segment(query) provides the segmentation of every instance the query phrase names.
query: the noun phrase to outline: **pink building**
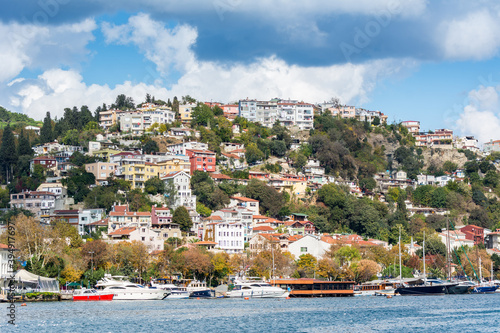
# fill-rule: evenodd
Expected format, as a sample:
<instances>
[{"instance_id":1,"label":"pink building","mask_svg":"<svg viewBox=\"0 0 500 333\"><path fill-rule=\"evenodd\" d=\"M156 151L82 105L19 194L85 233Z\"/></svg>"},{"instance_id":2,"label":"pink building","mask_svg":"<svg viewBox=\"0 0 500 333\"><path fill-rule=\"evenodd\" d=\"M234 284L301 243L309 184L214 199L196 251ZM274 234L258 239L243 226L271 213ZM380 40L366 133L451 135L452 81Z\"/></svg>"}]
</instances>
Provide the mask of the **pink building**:
<instances>
[{"instance_id":1,"label":"pink building","mask_svg":"<svg viewBox=\"0 0 500 333\"><path fill-rule=\"evenodd\" d=\"M238 114L239 111L238 110L239 106L236 104L228 104L226 105L222 105L221 107L224 113L224 117L228 118L229 119L235 119Z\"/></svg>"}]
</instances>

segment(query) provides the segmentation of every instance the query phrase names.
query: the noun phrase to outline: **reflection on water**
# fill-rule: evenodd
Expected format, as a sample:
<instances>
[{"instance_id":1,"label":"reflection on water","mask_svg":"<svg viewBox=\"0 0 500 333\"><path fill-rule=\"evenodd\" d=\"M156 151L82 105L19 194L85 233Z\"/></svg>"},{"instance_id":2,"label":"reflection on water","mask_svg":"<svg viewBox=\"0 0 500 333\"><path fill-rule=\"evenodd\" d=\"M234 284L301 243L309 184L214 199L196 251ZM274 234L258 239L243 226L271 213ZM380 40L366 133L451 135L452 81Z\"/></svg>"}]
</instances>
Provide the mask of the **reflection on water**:
<instances>
[{"instance_id":1,"label":"reflection on water","mask_svg":"<svg viewBox=\"0 0 500 333\"><path fill-rule=\"evenodd\" d=\"M29 303L26 307L17 307L16 322L17 326L14 331L5 318L6 306L2 304L3 311L0 324L0 332L18 331L23 332L131 332L312 332L486 332L499 331L497 320L500 313L500 294L493 295L462 295L407 297L397 297L390 299L382 297L332 298L300 299L255 299L247 300L237 299L138 301Z\"/></svg>"}]
</instances>

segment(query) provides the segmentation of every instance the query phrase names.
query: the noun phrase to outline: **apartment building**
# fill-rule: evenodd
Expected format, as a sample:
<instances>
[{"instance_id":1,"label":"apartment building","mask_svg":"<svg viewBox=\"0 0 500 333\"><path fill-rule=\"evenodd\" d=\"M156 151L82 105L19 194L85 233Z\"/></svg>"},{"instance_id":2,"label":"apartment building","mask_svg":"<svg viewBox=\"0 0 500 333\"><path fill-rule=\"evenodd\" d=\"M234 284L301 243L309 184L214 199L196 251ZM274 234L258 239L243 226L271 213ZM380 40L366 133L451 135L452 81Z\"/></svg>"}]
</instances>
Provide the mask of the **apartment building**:
<instances>
[{"instance_id":1,"label":"apartment building","mask_svg":"<svg viewBox=\"0 0 500 333\"><path fill-rule=\"evenodd\" d=\"M167 152L174 154L181 155L186 155L186 149L204 150L208 150L208 144L206 143L202 143L194 141L187 141L189 142L184 142L175 144L171 144L167 146Z\"/></svg>"},{"instance_id":2,"label":"apartment building","mask_svg":"<svg viewBox=\"0 0 500 333\"><path fill-rule=\"evenodd\" d=\"M420 122L418 121L414 121L410 120L408 121L404 121L400 124L403 126L407 128L410 133L415 134L420 132Z\"/></svg>"},{"instance_id":3,"label":"apartment building","mask_svg":"<svg viewBox=\"0 0 500 333\"><path fill-rule=\"evenodd\" d=\"M195 170L201 171L212 172L216 170L216 153L208 150L204 150L186 149L186 153L189 157L191 168L190 172L192 175Z\"/></svg>"},{"instance_id":4,"label":"apartment building","mask_svg":"<svg viewBox=\"0 0 500 333\"><path fill-rule=\"evenodd\" d=\"M437 129L433 132L423 133L414 133L413 135L416 140L416 146L424 147L441 148L446 148L451 149L453 140L453 131L448 129Z\"/></svg>"},{"instance_id":5,"label":"apartment building","mask_svg":"<svg viewBox=\"0 0 500 333\"><path fill-rule=\"evenodd\" d=\"M100 162L90 163L84 165L86 172L91 173L95 176L96 183L101 185L105 183L109 177L114 177L116 171L119 165L118 163Z\"/></svg>"},{"instance_id":6,"label":"apartment building","mask_svg":"<svg viewBox=\"0 0 500 333\"><path fill-rule=\"evenodd\" d=\"M181 155L171 156L166 155L167 159L156 163L158 167L159 176L162 177L166 176L169 173L179 171L183 171L189 174L191 168L191 164L188 156Z\"/></svg>"},{"instance_id":7,"label":"apartment building","mask_svg":"<svg viewBox=\"0 0 500 333\"><path fill-rule=\"evenodd\" d=\"M176 191L174 205L170 208L175 209L181 206L194 210L196 210L196 196L191 193L190 181L191 177L188 172L182 171L178 171L174 172L168 173L160 178L166 183L171 182L175 185Z\"/></svg>"},{"instance_id":8,"label":"apartment building","mask_svg":"<svg viewBox=\"0 0 500 333\"><path fill-rule=\"evenodd\" d=\"M25 191L27 192L16 193L10 195L10 208L21 208L32 212L35 216L39 218L43 215L49 215L54 209L57 195L51 192L47 191Z\"/></svg>"},{"instance_id":9,"label":"apartment building","mask_svg":"<svg viewBox=\"0 0 500 333\"><path fill-rule=\"evenodd\" d=\"M195 103L187 103L189 104L185 104L179 105L179 112L182 123L187 124L185 123L190 123L192 119L192 115L193 109L198 105Z\"/></svg>"},{"instance_id":10,"label":"apartment building","mask_svg":"<svg viewBox=\"0 0 500 333\"><path fill-rule=\"evenodd\" d=\"M127 112L123 113L120 117L120 130L123 132L129 132L135 135L140 135L147 131L152 125L156 123L161 124L173 123L175 120L175 112L169 109L163 108L156 108L158 109L139 112L136 111L132 112Z\"/></svg>"}]
</instances>

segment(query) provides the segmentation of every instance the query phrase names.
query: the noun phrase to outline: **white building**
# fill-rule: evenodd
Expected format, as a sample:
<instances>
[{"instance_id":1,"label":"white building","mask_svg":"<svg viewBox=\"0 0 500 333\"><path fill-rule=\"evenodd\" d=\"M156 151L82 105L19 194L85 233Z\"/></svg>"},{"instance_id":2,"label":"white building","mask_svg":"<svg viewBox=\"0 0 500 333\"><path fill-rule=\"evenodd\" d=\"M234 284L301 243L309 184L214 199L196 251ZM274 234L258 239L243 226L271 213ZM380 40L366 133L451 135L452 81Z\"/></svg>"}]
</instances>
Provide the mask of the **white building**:
<instances>
[{"instance_id":1,"label":"white building","mask_svg":"<svg viewBox=\"0 0 500 333\"><path fill-rule=\"evenodd\" d=\"M167 146L167 151L170 153L178 155L186 155L186 149L204 150L208 150L208 144L194 141L190 141L188 142L184 142L176 144L172 144Z\"/></svg>"},{"instance_id":2,"label":"white building","mask_svg":"<svg viewBox=\"0 0 500 333\"><path fill-rule=\"evenodd\" d=\"M239 102L238 113L239 111L239 116L245 118L250 121L254 122L258 120L256 115L257 109L257 101L255 100L251 100L245 99L247 100L240 100Z\"/></svg>"},{"instance_id":3,"label":"white building","mask_svg":"<svg viewBox=\"0 0 500 333\"><path fill-rule=\"evenodd\" d=\"M243 197L232 196L230 199L229 207L243 207L249 210L254 214L252 215L259 215L259 201L251 198Z\"/></svg>"},{"instance_id":4,"label":"white building","mask_svg":"<svg viewBox=\"0 0 500 333\"><path fill-rule=\"evenodd\" d=\"M463 137L459 137L455 138L454 144L456 149L470 150L476 153L480 152L479 143L478 145L478 140L473 137L475 136L465 136Z\"/></svg>"},{"instance_id":5,"label":"white building","mask_svg":"<svg viewBox=\"0 0 500 333\"><path fill-rule=\"evenodd\" d=\"M79 216L78 229L80 235L82 235L86 233L85 227L90 224L99 221L104 218L105 213L104 209L100 208L96 208L98 209L85 209L79 212Z\"/></svg>"},{"instance_id":6,"label":"white building","mask_svg":"<svg viewBox=\"0 0 500 333\"><path fill-rule=\"evenodd\" d=\"M174 172L168 173L160 178L168 185L168 182L173 182L175 186L176 190L175 200L174 205L171 209L175 209L180 206L196 210L196 196L191 193L190 181L191 177L189 174L183 171L178 171Z\"/></svg>"},{"instance_id":7,"label":"white building","mask_svg":"<svg viewBox=\"0 0 500 333\"><path fill-rule=\"evenodd\" d=\"M173 123L175 120L175 112L171 110L164 108L159 108L155 110L151 110L140 112L127 112L123 113L120 117L120 130L123 132L131 132L132 134L139 135L143 134L149 128L155 123L162 124Z\"/></svg>"},{"instance_id":8,"label":"white building","mask_svg":"<svg viewBox=\"0 0 500 333\"><path fill-rule=\"evenodd\" d=\"M242 223L236 222L231 223L227 222L222 222L220 223L211 223L207 224L206 228L205 237L204 241L213 241L217 243L217 247L226 252L230 254L233 253L242 253L244 249L244 228Z\"/></svg>"},{"instance_id":9,"label":"white building","mask_svg":"<svg viewBox=\"0 0 500 333\"><path fill-rule=\"evenodd\" d=\"M474 240L466 239L466 234L458 230L450 230L449 233L449 243L450 249L460 248L463 246L467 246L471 248L474 247ZM443 244L447 245L448 236L448 232L447 230L443 230L442 232L438 234L439 237Z\"/></svg>"},{"instance_id":10,"label":"white building","mask_svg":"<svg viewBox=\"0 0 500 333\"><path fill-rule=\"evenodd\" d=\"M212 213L212 216L218 216L226 223L242 223L244 231L243 237L245 242L248 241L252 233L253 211L241 206L237 207L221 209Z\"/></svg>"},{"instance_id":11,"label":"white building","mask_svg":"<svg viewBox=\"0 0 500 333\"><path fill-rule=\"evenodd\" d=\"M0 280L6 279L11 277L14 271L13 269L14 268L9 266L9 256L8 245L4 244L0 244Z\"/></svg>"},{"instance_id":12,"label":"white building","mask_svg":"<svg viewBox=\"0 0 500 333\"><path fill-rule=\"evenodd\" d=\"M164 250L164 240L160 236L160 231L149 227L123 227L109 233L108 234L108 238L107 242L112 244L124 241L132 242L133 241L139 241L143 243L147 248L148 252L152 252L156 250Z\"/></svg>"},{"instance_id":13,"label":"white building","mask_svg":"<svg viewBox=\"0 0 500 333\"><path fill-rule=\"evenodd\" d=\"M332 245L322 240L319 236L311 235L307 234L302 237L296 241L289 244L288 247L289 252L294 255L296 259L305 254L312 254L315 258L320 259L324 256L325 252L330 249L331 246Z\"/></svg>"},{"instance_id":14,"label":"white building","mask_svg":"<svg viewBox=\"0 0 500 333\"><path fill-rule=\"evenodd\" d=\"M307 163L304 167L304 172L308 174L320 176L325 175L325 170L324 168L320 166L320 164L319 160L309 159Z\"/></svg>"}]
</instances>

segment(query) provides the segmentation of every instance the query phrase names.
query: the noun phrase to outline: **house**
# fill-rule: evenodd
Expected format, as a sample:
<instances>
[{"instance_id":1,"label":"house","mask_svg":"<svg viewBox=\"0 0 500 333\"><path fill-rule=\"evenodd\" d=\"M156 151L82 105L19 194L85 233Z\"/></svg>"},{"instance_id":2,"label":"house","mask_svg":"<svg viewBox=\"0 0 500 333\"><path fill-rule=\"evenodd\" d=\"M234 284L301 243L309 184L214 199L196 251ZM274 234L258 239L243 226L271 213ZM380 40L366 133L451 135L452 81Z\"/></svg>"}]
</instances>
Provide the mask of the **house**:
<instances>
[{"instance_id":1,"label":"house","mask_svg":"<svg viewBox=\"0 0 500 333\"><path fill-rule=\"evenodd\" d=\"M50 192L56 195L57 198L66 197L67 195L67 187L58 182L54 182L56 183L43 183L38 186L37 191L41 192L46 191L46 192Z\"/></svg>"},{"instance_id":2,"label":"house","mask_svg":"<svg viewBox=\"0 0 500 333\"><path fill-rule=\"evenodd\" d=\"M218 223L208 223L206 226L204 241L210 241L218 243L217 247L229 254L238 253L242 253L244 249L244 228L243 223L237 222L222 222Z\"/></svg>"},{"instance_id":3,"label":"house","mask_svg":"<svg viewBox=\"0 0 500 333\"><path fill-rule=\"evenodd\" d=\"M187 155L186 152L187 149L204 150L208 150L208 144L206 143L202 143L194 141L190 141L186 142L179 143L173 144L171 144L167 146L167 152L178 155Z\"/></svg>"},{"instance_id":4,"label":"house","mask_svg":"<svg viewBox=\"0 0 500 333\"><path fill-rule=\"evenodd\" d=\"M135 135L141 135L149 129L154 123L160 124L164 124L173 123L175 120L175 112L169 109L161 107L163 108L159 108L146 111L140 111L124 112L120 117L120 130L123 132L129 132Z\"/></svg>"},{"instance_id":5,"label":"house","mask_svg":"<svg viewBox=\"0 0 500 333\"><path fill-rule=\"evenodd\" d=\"M413 121L409 120L411 121L404 121L400 124L403 126L407 128L410 133L419 133L420 131L420 122L418 121Z\"/></svg>"},{"instance_id":6,"label":"house","mask_svg":"<svg viewBox=\"0 0 500 333\"><path fill-rule=\"evenodd\" d=\"M222 145L221 146L222 150L227 153L237 150L244 150L245 148L244 144L240 143L224 142L220 144Z\"/></svg>"},{"instance_id":7,"label":"house","mask_svg":"<svg viewBox=\"0 0 500 333\"><path fill-rule=\"evenodd\" d=\"M223 111L223 115L228 119L235 119L238 115L238 104L225 104L227 105L222 105L221 107Z\"/></svg>"},{"instance_id":8,"label":"house","mask_svg":"<svg viewBox=\"0 0 500 333\"><path fill-rule=\"evenodd\" d=\"M25 191L27 192L16 193L10 195L10 208L20 208L31 211L35 216L39 218L46 215L48 216L54 209L57 195L51 192L47 191Z\"/></svg>"},{"instance_id":9,"label":"house","mask_svg":"<svg viewBox=\"0 0 500 333\"><path fill-rule=\"evenodd\" d=\"M458 230L449 230L443 229L438 235L440 239L445 246L448 246L449 241L450 250L467 246L472 248L474 245L474 240L467 239L465 233Z\"/></svg>"},{"instance_id":10,"label":"house","mask_svg":"<svg viewBox=\"0 0 500 333\"><path fill-rule=\"evenodd\" d=\"M179 171L183 171L187 173L190 173L191 164L190 164L188 156L182 156L179 155L175 156L165 156L166 158L164 160L158 161L156 163L158 167L160 177L164 176L168 173Z\"/></svg>"},{"instance_id":11,"label":"house","mask_svg":"<svg viewBox=\"0 0 500 333\"><path fill-rule=\"evenodd\" d=\"M483 152L486 153L496 152L500 152L500 140L490 140L490 141L483 144Z\"/></svg>"},{"instance_id":12,"label":"house","mask_svg":"<svg viewBox=\"0 0 500 333\"><path fill-rule=\"evenodd\" d=\"M185 128L181 127L182 128L171 128L170 131L170 135L176 137L192 137L199 138L200 136L199 131L189 128Z\"/></svg>"},{"instance_id":13,"label":"house","mask_svg":"<svg viewBox=\"0 0 500 333\"><path fill-rule=\"evenodd\" d=\"M186 153L189 157L190 162L191 166L190 173L193 174L195 170L199 171L212 172L216 171L216 153L208 150L204 150L186 149Z\"/></svg>"},{"instance_id":14,"label":"house","mask_svg":"<svg viewBox=\"0 0 500 333\"><path fill-rule=\"evenodd\" d=\"M55 158L50 156L38 156L40 157L36 157L30 161L30 169L32 173L34 170L34 166L36 165L40 165L46 169L52 169L55 171L57 166L57 162Z\"/></svg>"},{"instance_id":15,"label":"house","mask_svg":"<svg viewBox=\"0 0 500 333\"><path fill-rule=\"evenodd\" d=\"M89 231L89 229L88 225L95 223L102 220L105 214L105 213L104 209L100 208L94 208L92 209L84 209L80 211L79 210L79 215L78 230L80 235L82 235Z\"/></svg>"},{"instance_id":16,"label":"house","mask_svg":"<svg viewBox=\"0 0 500 333\"><path fill-rule=\"evenodd\" d=\"M488 234L485 238L485 240L486 248L500 250L500 229L498 229L494 232L492 232Z\"/></svg>"},{"instance_id":17,"label":"house","mask_svg":"<svg viewBox=\"0 0 500 333\"><path fill-rule=\"evenodd\" d=\"M14 261L12 261L12 251L15 249L9 249L9 246L5 244L0 244L0 281L5 281L9 279L12 279L12 275L14 274ZM4 286L3 283L2 286Z\"/></svg>"},{"instance_id":18,"label":"house","mask_svg":"<svg viewBox=\"0 0 500 333\"><path fill-rule=\"evenodd\" d=\"M263 251L271 251L273 247L277 251L280 247L280 241L279 236L271 233L258 233L253 235L249 241L249 249L251 253L255 255Z\"/></svg>"},{"instance_id":19,"label":"house","mask_svg":"<svg viewBox=\"0 0 500 333\"><path fill-rule=\"evenodd\" d=\"M230 153L221 153L222 157L220 160L220 164L228 167L232 169L242 169L246 167L247 165L242 158L237 155Z\"/></svg>"},{"instance_id":20,"label":"house","mask_svg":"<svg viewBox=\"0 0 500 333\"><path fill-rule=\"evenodd\" d=\"M288 247L288 251L295 256L296 259L305 254L310 254L318 259L322 259L326 251L330 250L331 244L322 240L320 236L310 235L306 235L296 241L289 244Z\"/></svg>"},{"instance_id":21,"label":"house","mask_svg":"<svg viewBox=\"0 0 500 333\"><path fill-rule=\"evenodd\" d=\"M244 207L251 211L256 215L260 214L259 213L259 201L254 199L244 197L232 196L230 199L229 207Z\"/></svg>"},{"instance_id":22,"label":"house","mask_svg":"<svg viewBox=\"0 0 500 333\"><path fill-rule=\"evenodd\" d=\"M465 136L463 137L457 137L454 142L454 144L455 148L460 149L474 151L472 152L478 153L480 152L479 143L478 145L478 140L473 137L475 136Z\"/></svg>"},{"instance_id":23,"label":"house","mask_svg":"<svg viewBox=\"0 0 500 333\"><path fill-rule=\"evenodd\" d=\"M196 196L191 193L190 181L191 177L189 174L183 171L178 171L174 172L168 173L166 175L161 177L161 180L165 182L167 187L169 182L173 182L176 191L174 203L171 208L174 209L181 206L195 210L196 208Z\"/></svg>"},{"instance_id":24,"label":"house","mask_svg":"<svg viewBox=\"0 0 500 333\"><path fill-rule=\"evenodd\" d=\"M151 227L151 212L133 212L129 211L128 205L124 206L114 206L112 211L109 214L109 218L108 231L113 231L123 227L138 227L136 228L145 227Z\"/></svg>"},{"instance_id":25,"label":"house","mask_svg":"<svg viewBox=\"0 0 500 333\"><path fill-rule=\"evenodd\" d=\"M108 233L108 239L106 242L113 244L123 241L131 242L136 241L142 242L147 248L148 252L150 253L156 250L164 250L164 242L159 236L159 231L152 229L148 227L123 227Z\"/></svg>"},{"instance_id":26,"label":"house","mask_svg":"<svg viewBox=\"0 0 500 333\"><path fill-rule=\"evenodd\" d=\"M197 105L196 103L188 103L180 105L179 106L179 112L181 120L183 124L187 124L191 122L192 118L192 114L193 110Z\"/></svg>"},{"instance_id":27,"label":"house","mask_svg":"<svg viewBox=\"0 0 500 333\"><path fill-rule=\"evenodd\" d=\"M304 167L304 173L312 175L320 175L320 176L325 174L325 170L324 168L320 166L320 164L319 160L311 159L309 159L307 163Z\"/></svg>"},{"instance_id":28,"label":"house","mask_svg":"<svg viewBox=\"0 0 500 333\"><path fill-rule=\"evenodd\" d=\"M465 234L465 238L474 241L474 245L477 245L484 244L484 238L485 232L484 228L474 225L465 225L467 226L460 227L459 230L463 233Z\"/></svg>"},{"instance_id":29,"label":"house","mask_svg":"<svg viewBox=\"0 0 500 333\"><path fill-rule=\"evenodd\" d=\"M211 173L210 176L213 180L215 184L219 184L223 182L224 181L229 181L233 179L229 176L224 174L216 173Z\"/></svg>"},{"instance_id":30,"label":"house","mask_svg":"<svg viewBox=\"0 0 500 333\"><path fill-rule=\"evenodd\" d=\"M95 176L96 184L102 185L106 183L108 178L113 178L117 169L119 165L117 163L101 162L96 162L94 163L90 163L84 165L86 172L91 173Z\"/></svg>"},{"instance_id":31,"label":"house","mask_svg":"<svg viewBox=\"0 0 500 333\"><path fill-rule=\"evenodd\" d=\"M172 222L172 213L170 209L166 207L159 207L153 206L151 212L151 225L152 229L159 231L159 237L164 241L172 237L181 238L182 234L180 227L178 224Z\"/></svg>"}]
</instances>

